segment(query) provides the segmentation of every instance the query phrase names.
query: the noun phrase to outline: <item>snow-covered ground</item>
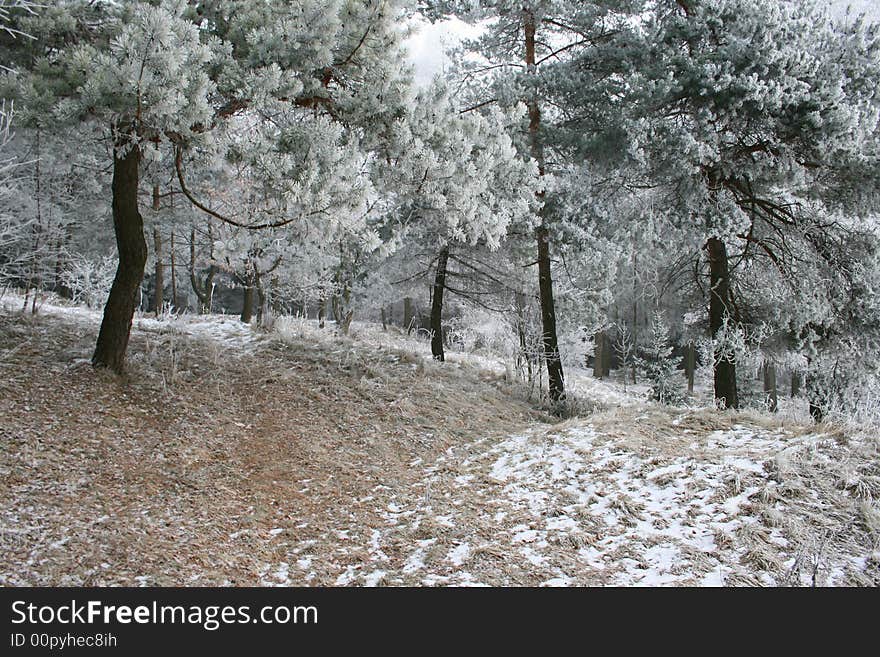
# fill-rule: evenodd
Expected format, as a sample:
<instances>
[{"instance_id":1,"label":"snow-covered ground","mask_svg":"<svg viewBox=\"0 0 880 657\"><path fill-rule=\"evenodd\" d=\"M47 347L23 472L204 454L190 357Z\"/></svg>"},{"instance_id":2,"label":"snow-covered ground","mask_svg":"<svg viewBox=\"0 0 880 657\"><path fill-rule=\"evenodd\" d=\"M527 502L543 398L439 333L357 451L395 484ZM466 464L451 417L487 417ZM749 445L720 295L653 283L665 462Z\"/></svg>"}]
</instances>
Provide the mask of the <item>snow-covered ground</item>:
<instances>
[{"instance_id":1,"label":"snow-covered ground","mask_svg":"<svg viewBox=\"0 0 880 657\"><path fill-rule=\"evenodd\" d=\"M0 365L11 379L1 406L11 422L0 432L10 443L1 464L5 505L0 516L3 585L100 582L136 584L261 583L265 585L592 585L647 586L880 585L880 449L874 433L804 425L796 416L719 412L706 408L664 408L645 402L644 389L593 379L586 371L570 373L569 384L599 410L559 423L521 419L519 430L497 431L498 425L467 424L460 415L463 402L493 390L493 413L515 408L505 364L487 354L450 353L448 364L432 363L426 342L364 323L345 338L305 320L281 319L272 335L257 331L230 316L136 317L134 371L121 396L113 380L83 376L66 363L44 382L33 368L50 357L84 361L101 316L97 311L46 303L33 325L12 318L22 301L9 295L2 300L7 343L0 343ZM56 382L77 390L94 409L79 414L75 399L62 412ZM364 398L382 398L365 414L339 415ZM107 496L121 484L126 507L107 510ZM36 407L17 392L30 385L48 401ZM461 427L438 444L439 424ZM152 542L148 561L140 551L148 536ZM161 388L150 375L157 367L163 373ZM448 404L430 415L424 405Z\"/></svg>"},{"instance_id":2,"label":"snow-covered ground","mask_svg":"<svg viewBox=\"0 0 880 657\"><path fill-rule=\"evenodd\" d=\"M837 457L834 440L819 434L800 435L739 425L706 433L687 428L691 417L676 418L683 427L678 436L662 436L658 445L646 440L620 440L587 420L571 421L564 428L527 431L492 444L479 440L449 451L431 465L419 464L423 479L415 488L388 497L375 490L384 526L373 529L365 559L363 546L347 535L330 557L343 569L335 584L388 585L611 585L615 586L838 585L880 583L877 525L863 534L864 543L852 542L851 523L878 521L877 503L853 494L851 516L823 489L810 490L806 501L774 464L786 454L810 454L811 467L821 468ZM299 573L267 568L264 584L283 585L309 579L313 558L297 559ZM295 555L309 554L311 545L294 546ZM402 553L396 563L387 552Z\"/></svg>"}]
</instances>

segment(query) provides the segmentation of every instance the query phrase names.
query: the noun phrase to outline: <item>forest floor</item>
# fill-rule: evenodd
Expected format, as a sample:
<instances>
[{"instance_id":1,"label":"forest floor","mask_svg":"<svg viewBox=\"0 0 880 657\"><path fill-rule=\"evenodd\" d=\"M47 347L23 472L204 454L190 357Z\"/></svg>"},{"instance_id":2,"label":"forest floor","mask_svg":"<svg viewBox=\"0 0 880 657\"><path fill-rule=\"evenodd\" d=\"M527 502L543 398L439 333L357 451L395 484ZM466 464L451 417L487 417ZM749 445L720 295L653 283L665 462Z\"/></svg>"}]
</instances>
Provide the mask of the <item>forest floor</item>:
<instances>
[{"instance_id":1,"label":"forest floor","mask_svg":"<svg viewBox=\"0 0 880 657\"><path fill-rule=\"evenodd\" d=\"M6 296L0 310L0 585L880 585L880 442L873 432L805 424L767 414L653 406L616 386L570 375L593 413L559 423L535 406L504 369L457 353L445 365L432 362L426 344L374 327L357 328L355 337L341 337L306 322L279 322L276 332L260 333L228 316L135 319L125 377L93 370L88 363L100 320L99 312L47 303L35 317L14 310L21 300Z\"/></svg>"}]
</instances>

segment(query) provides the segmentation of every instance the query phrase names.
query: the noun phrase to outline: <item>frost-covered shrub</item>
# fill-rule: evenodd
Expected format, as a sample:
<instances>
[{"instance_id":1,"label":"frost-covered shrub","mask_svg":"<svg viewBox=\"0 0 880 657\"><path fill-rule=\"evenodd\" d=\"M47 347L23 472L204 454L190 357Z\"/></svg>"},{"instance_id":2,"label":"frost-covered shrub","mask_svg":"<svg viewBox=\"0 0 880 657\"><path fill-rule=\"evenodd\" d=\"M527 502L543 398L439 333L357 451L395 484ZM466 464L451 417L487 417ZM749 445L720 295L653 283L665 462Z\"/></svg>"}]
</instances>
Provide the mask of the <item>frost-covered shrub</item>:
<instances>
[{"instance_id":1,"label":"frost-covered shrub","mask_svg":"<svg viewBox=\"0 0 880 657\"><path fill-rule=\"evenodd\" d=\"M479 309L467 309L459 316L447 321L447 335L449 342L459 344L463 350L473 352L482 351L513 359L518 348L517 338L515 330L508 319L502 315Z\"/></svg>"},{"instance_id":2,"label":"frost-covered shrub","mask_svg":"<svg viewBox=\"0 0 880 657\"><path fill-rule=\"evenodd\" d=\"M90 308L99 307L105 301L114 278L116 268L115 259L109 256L96 259L78 257L69 261L60 277L62 283L70 290L72 299L76 303L84 303Z\"/></svg>"}]
</instances>

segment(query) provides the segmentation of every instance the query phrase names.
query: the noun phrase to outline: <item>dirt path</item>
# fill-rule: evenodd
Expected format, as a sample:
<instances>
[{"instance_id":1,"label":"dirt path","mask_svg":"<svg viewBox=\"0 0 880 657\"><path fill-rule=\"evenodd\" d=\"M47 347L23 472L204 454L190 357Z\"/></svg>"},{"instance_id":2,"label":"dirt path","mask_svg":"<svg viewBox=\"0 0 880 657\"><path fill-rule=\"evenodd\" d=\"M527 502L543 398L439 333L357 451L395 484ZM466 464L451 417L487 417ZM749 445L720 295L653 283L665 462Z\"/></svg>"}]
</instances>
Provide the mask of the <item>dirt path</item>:
<instances>
[{"instance_id":1,"label":"dirt path","mask_svg":"<svg viewBox=\"0 0 880 657\"><path fill-rule=\"evenodd\" d=\"M57 316L48 309L33 321L12 313L0 317L0 585L261 584L290 557L291 545L312 544L329 556L337 544L384 522L367 497L372 489L406 490L418 484L422 471L408 465L418 459L429 461L454 444L489 427L498 434L534 423L541 414L515 396L502 380L451 369L442 370L414 355L331 338L259 336L229 317L165 322L138 319L132 339L129 375L122 379L92 370L87 361L99 323L96 313L66 311ZM315 566L291 583L332 584L345 567L328 558L315 558Z\"/></svg>"}]
</instances>

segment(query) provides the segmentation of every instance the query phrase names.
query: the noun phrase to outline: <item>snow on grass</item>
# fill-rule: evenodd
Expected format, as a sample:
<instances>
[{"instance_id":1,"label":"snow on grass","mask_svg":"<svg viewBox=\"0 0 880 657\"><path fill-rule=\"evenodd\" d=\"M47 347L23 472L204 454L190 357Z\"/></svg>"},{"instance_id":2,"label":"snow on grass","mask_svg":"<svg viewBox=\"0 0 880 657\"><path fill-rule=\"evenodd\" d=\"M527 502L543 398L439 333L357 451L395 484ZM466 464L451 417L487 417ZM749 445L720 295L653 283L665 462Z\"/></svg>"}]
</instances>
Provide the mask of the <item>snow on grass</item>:
<instances>
[{"instance_id":1,"label":"snow on grass","mask_svg":"<svg viewBox=\"0 0 880 657\"><path fill-rule=\"evenodd\" d=\"M477 583L554 586L591 585L638 586L812 585L811 564L816 564L816 584L829 586L871 582L871 568L876 570L877 534L843 535L834 548L816 546L815 538L828 532L809 525L827 504L827 492L818 488L805 497L813 506L779 492L778 468L793 470L792 456L831 448L836 442L825 435L776 430L730 421L728 428L701 432L690 428L697 419L666 411L666 427L659 427L657 410L649 418L659 433L668 432L661 442L627 442L605 432L603 422L571 421L556 429L532 429L487 445L483 440L445 454L425 472L424 489L432 494L395 500L400 523L372 536L391 553L404 553L402 567L396 572L383 566L383 582L465 586Z\"/></svg>"},{"instance_id":2,"label":"snow on grass","mask_svg":"<svg viewBox=\"0 0 880 657\"><path fill-rule=\"evenodd\" d=\"M251 528L220 522L217 536L227 537L240 563L245 551L259 550L251 576L267 587L309 583L344 585L542 585L711 586L734 585L847 585L880 583L880 452L876 438L802 428L787 415L778 420L756 413L720 413L707 409L668 409L647 403L642 388L595 380L587 370L570 370L570 388L608 410L553 426L521 422L522 429L507 437L492 431L502 419L487 421L434 450L435 428L455 416L454 395L478 397L510 374L500 361L485 355L450 353L449 364L434 364L425 341L356 324L350 339L305 320L278 320L276 333L267 336L229 316L186 316L158 319L138 315L133 328L142 341L133 357L164 350L162 376L175 381L174 351L198 339L201 358L214 354L218 368L262 345L264 358L278 358L279 373L302 367L311 358L322 372L330 361L337 372L351 373L347 385L368 397L384 391L385 405L372 411L407 418L406 439L417 447L399 467L391 466L395 445L385 446L391 431L357 438L377 448L351 460L352 439L336 443L339 457L329 469L297 473L276 507L276 481L284 472L272 471L272 511ZM34 559L70 550L74 541L25 518L25 507L10 507L1 538L11 545L26 535L33 549L25 568L38 571ZM444 414L423 422L410 390L387 394L402 369L424 372L425 385ZM40 312L95 331L100 312L45 303ZM266 452L274 459L285 444L276 435L251 435L271 440ZM479 417L490 402L510 413L511 400L498 398L468 412ZM37 441L21 458L36 468L42 447ZM196 462L190 439L177 452L179 462ZM312 516L292 516L305 497L316 503ZM200 581L228 581L228 572L193 574ZM12 571L0 575L0 585L30 582ZM241 415L233 426L254 433L249 415ZM329 494L343 500L333 508L317 505ZM140 573L136 581L151 584L168 580ZM344 490L332 479L350 466ZM8 311L21 302L9 296L1 302ZM165 469L167 448L155 460ZM146 372L158 359L141 363ZM255 515L249 506L239 517ZM93 524L110 519L103 513Z\"/></svg>"},{"instance_id":3,"label":"snow on grass","mask_svg":"<svg viewBox=\"0 0 880 657\"><path fill-rule=\"evenodd\" d=\"M243 323L236 316L219 314L196 315L187 313L161 315L157 318L154 314L137 311L133 320L133 329L153 335L166 336L183 336L212 342L225 351L240 353L248 350L263 337L252 325ZM92 309L72 304L53 295L44 295L45 299L37 305L39 315L61 318L65 321L95 327L100 325L103 309ZM23 297L15 292L6 292L0 299L0 311L7 313L21 311Z\"/></svg>"},{"instance_id":4,"label":"snow on grass","mask_svg":"<svg viewBox=\"0 0 880 657\"><path fill-rule=\"evenodd\" d=\"M465 542L460 544L450 551L448 557L449 561L455 566L461 567L467 560L470 553L470 548L469 543Z\"/></svg>"}]
</instances>

